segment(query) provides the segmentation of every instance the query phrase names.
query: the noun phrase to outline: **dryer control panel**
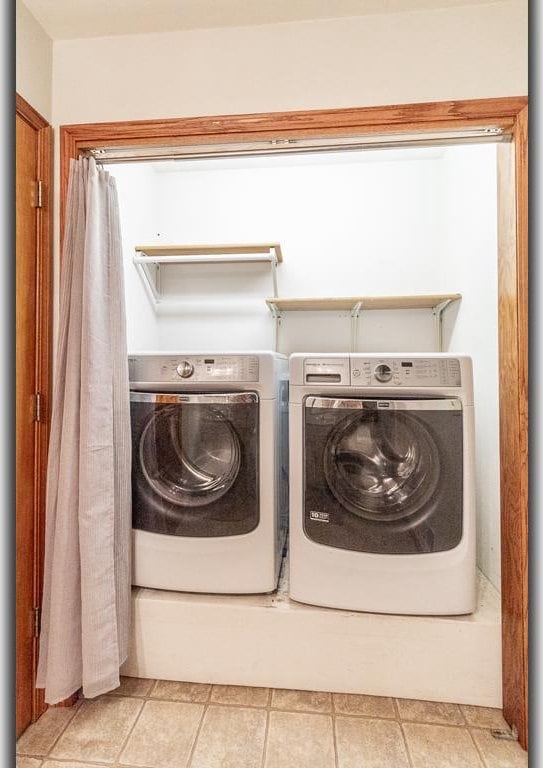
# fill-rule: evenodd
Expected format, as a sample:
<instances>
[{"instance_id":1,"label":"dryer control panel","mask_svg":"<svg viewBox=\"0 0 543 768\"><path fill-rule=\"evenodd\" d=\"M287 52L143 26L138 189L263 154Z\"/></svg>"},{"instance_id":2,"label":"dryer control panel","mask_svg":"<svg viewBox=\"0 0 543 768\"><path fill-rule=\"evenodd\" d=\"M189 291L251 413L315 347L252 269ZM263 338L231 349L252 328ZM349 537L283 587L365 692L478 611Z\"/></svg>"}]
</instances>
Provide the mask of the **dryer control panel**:
<instances>
[{"instance_id":1,"label":"dryer control panel","mask_svg":"<svg viewBox=\"0 0 543 768\"><path fill-rule=\"evenodd\" d=\"M422 387L426 386L461 387L461 371L460 360L453 358L415 358L385 357L381 358L373 357L369 358L355 356L351 357L351 386L375 386Z\"/></svg>"},{"instance_id":2,"label":"dryer control panel","mask_svg":"<svg viewBox=\"0 0 543 768\"><path fill-rule=\"evenodd\" d=\"M139 356L129 356L129 373L130 381L147 382L239 382L259 382L259 360L257 356L242 355L186 356L165 355Z\"/></svg>"}]
</instances>

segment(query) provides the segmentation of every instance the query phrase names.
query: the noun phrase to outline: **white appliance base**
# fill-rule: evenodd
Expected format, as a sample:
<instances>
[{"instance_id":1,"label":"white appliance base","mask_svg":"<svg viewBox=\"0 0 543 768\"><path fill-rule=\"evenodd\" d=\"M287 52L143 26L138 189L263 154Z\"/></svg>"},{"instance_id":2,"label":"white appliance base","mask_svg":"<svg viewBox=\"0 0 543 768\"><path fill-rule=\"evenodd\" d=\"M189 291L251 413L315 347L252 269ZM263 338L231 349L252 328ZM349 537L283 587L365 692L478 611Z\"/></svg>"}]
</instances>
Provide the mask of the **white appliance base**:
<instances>
[{"instance_id":1,"label":"white appliance base","mask_svg":"<svg viewBox=\"0 0 543 768\"><path fill-rule=\"evenodd\" d=\"M477 610L473 615L436 617L406 616L362 613L303 605L289 599L287 579L282 574L278 591L267 595L229 596L171 592L141 588L133 588L133 624L130 652L121 672L128 676L196 682L354 693L501 707L501 620L499 595L487 579L479 572Z\"/></svg>"}]
</instances>

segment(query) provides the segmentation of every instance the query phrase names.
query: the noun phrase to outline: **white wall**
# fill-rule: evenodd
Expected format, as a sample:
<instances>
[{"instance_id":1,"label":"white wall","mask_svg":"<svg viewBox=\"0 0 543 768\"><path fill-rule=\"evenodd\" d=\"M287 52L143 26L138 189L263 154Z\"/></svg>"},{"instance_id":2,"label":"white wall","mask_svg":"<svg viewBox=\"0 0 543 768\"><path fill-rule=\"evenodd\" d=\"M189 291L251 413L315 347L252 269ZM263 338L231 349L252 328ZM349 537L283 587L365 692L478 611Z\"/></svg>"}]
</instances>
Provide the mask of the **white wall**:
<instances>
[{"instance_id":1,"label":"white wall","mask_svg":"<svg viewBox=\"0 0 543 768\"><path fill-rule=\"evenodd\" d=\"M442 184L444 276L451 290L463 292L462 306L445 318L445 340L451 352L466 352L474 358L474 392L476 408L476 444L477 456L476 479L478 514L478 558L481 569L498 589L500 584L500 513L499 430L497 272L496 155L491 146L482 151L480 147L456 147L448 150L444 159Z\"/></svg>"},{"instance_id":2,"label":"white wall","mask_svg":"<svg viewBox=\"0 0 543 768\"><path fill-rule=\"evenodd\" d=\"M16 91L28 102L50 123L52 119L52 80L53 42L21 0L16 0Z\"/></svg>"},{"instance_id":3,"label":"white wall","mask_svg":"<svg viewBox=\"0 0 543 768\"><path fill-rule=\"evenodd\" d=\"M459 292L464 296L460 305L446 314L444 339L449 351L472 355L474 364L477 448L478 561L482 570L499 589L499 502L497 328L496 147L490 144L446 148L374 151L282 157L183 162L156 166L157 173L148 165L111 166L120 182L123 232L130 231L138 217L139 239L147 243L281 242L285 261L278 269L279 294L283 296L373 295ZM128 319L131 338L138 341L133 350L210 350L270 348L273 340L272 321L261 298L271 294L269 273L264 266L167 267L161 279L168 300L158 308L154 339L141 300L132 303ZM434 329L430 310L411 312L362 312L359 351L422 351L434 349ZM349 349L349 314L336 313L290 313L285 316L280 335L280 351L344 351ZM143 216L124 199L122 189L139 190L149 180L155 214ZM133 243L125 238L125 263L134 276Z\"/></svg>"},{"instance_id":4,"label":"white wall","mask_svg":"<svg viewBox=\"0 0 543 768\"><path fill-rule=\"evenodd\" d=\"M373 105L525 94L527 90L527 0L498 0L489 4L412 12L369 15L361 17L234 28L56 41L54 47L54 118L55 124L216 114Z\"/></svg>"},{"instance_id":5,"label":"white wall","mask_svg":"<svg viewBox=\"0 0 543 768\"><path fill-rule=\"evenodd\" d=\"M439 268L427 269L429 256L437 251L438 162L442 150L414 150L407 152L382 151L211 161L173 164L173 172L157 173L156 195L158 202L157 241L189 243L281 242L284 260L278 269L279 294L285 296L439 292L443 287ZM199 348L232 349L233 339L237 348L270 348L273 343L273 321L261 298L273 295L269 266L163 268L165 292L184 297L182 302L160 308L160 349ZM280 349L285 352L333 349L348 351L350 319L346 312L313 316L289 314L282 323ZM433 349L433 331L429 311L408 314L400 324L396 313L373 313L362 318L366 350Z\"/></svg>"},{"instance_id":6,"label":"white wall","mask_svg":"<svg viewBox=\"0 0 543 768\"><path fill-rule=\"evenodd\" d=\"M144 286L132 263L132 257L136 245L146 244L156 224L157 215L156 200L154 192L154 184L156 176L151 167L145 164L135 165L128 164L116 169L115 176L119 200L123 249L127 324L127 344L129 351L144 350L155 345L158 332L156 313L148 299Z\"/></svg>"}]
</instances>

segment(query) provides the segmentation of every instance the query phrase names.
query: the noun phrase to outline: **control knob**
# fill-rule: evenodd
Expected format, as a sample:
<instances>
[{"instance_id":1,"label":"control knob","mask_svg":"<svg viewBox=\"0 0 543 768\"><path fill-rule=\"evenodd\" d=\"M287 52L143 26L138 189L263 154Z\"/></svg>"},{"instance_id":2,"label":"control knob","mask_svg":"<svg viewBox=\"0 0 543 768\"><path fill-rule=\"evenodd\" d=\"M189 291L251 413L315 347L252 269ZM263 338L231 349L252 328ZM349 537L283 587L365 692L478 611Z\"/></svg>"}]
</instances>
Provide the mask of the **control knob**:
<instances>
[{"instance_id":1,"label":"control knob","mask_svg":"<svg viewBox=\"0 0 543 768\"><path fill-rule=\"evenodd\" d=\"M184 361L178 365L176 369L178 375L182 378L187 378L191 377L194 372L194 367L192 363L188 361Z\"/></svg>"},{"instance_id":2,"label":"control knob","mask_svg":"<svg viewBox=\"0 0 543 768\"><path fill-rule=\"evenodd\" d=\"M375 377L379 382L384 383L390 381L392 377L392 370L389 365L385 364L379 364L375 369L374 373Z\"/></svg>"}]
</instances>

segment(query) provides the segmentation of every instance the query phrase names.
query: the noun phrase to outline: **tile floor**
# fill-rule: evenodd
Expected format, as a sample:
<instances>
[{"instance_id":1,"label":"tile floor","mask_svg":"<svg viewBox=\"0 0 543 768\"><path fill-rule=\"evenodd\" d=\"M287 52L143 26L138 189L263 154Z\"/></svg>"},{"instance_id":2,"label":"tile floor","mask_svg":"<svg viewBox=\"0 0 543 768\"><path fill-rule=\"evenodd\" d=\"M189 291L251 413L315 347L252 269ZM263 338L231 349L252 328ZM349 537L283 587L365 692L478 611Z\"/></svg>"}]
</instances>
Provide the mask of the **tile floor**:
<instances>
[{"instance_id":1,"label":"tile floor","mask_svg":"<svg viewBox=\"0 0 543 768\"><path fill-rule=\"evenodd\" d=\"M17 768L94 768L101 766L141 768L526 768L528 755L514 742L495 739L490 729L507 727L499 710L468 706L357 695L185 683L124 678L121 686L114 694L80 702L72 708L51 708L20 737L17 747Z\"/></svg>"}]
</instances>

